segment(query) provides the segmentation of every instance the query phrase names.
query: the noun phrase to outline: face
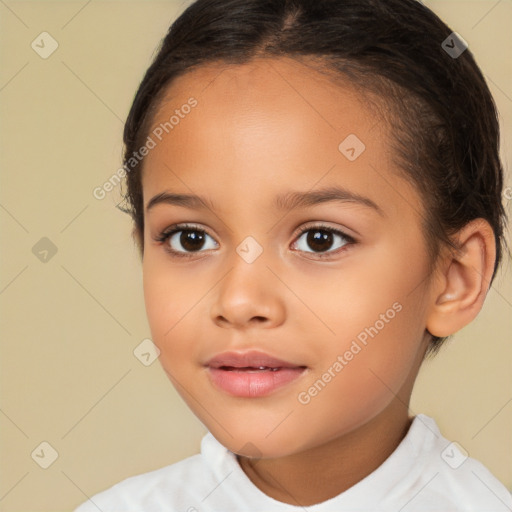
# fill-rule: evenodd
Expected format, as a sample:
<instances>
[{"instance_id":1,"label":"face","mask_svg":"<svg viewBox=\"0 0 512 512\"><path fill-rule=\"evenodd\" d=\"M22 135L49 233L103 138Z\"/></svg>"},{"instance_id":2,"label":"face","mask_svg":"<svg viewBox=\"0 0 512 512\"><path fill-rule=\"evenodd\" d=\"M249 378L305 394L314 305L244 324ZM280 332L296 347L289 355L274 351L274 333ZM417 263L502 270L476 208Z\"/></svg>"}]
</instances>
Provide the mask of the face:
<instances>
[{"instance_id":1,"label":"face","mask_svg":"<svg viewBox=\"0 0 512 512\"><path fill-rule=\"evenodd\" d=\"M390 129L369 110L363 98L347 83L335 84L306 65L287 59L259 60L239 66L205 66L180 77L172 84L153 121L150 136L154 143L145 160L142 182L145 211L143 271L145 302L153 340L160 350L160 362L185 402L219 441L234 452L246 454L249 445L261 457L280 457L306 450L348 434L375 418L413 381L425 347L425 325L429 301L427 249L421 227L421 201L417 192L399 176L392 164L389 143ZM204 202L187 199L178 196L201 196Z\"/></svg>"}]
</instances>

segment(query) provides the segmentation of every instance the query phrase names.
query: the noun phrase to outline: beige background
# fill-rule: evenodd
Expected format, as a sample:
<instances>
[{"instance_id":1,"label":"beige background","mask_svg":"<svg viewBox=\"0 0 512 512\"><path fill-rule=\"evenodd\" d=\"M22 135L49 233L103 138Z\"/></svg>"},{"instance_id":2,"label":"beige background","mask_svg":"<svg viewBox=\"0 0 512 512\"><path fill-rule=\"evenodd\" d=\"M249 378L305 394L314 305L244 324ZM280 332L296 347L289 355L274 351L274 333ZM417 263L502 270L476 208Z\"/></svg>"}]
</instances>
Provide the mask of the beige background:
<instances>
[{"instance_id":1,"label":"beige background","mask_svg":"<svg viewBox=\"0 0 512 512\"><path fill-rule=\"evenodd\" d=\"M70 511L88 497L129 476L170 464L197 452L205 427L190 413L167 380L157 361L147 368L132 353L139 343L150 336L144 310L140 263L130 237L130 218L114 207L120 198L118 189L100 202L91 193L120 167L122 125L139 82L169 24L186 6L180 2L131 1L29 2L0 0L1 65L0 69L1 149L0 219L2 232L0 295L2 329L0 393L0 511ZM512 490L512 356L511 331L512 293L510 269L503 269L489 294L480 318L456 335L435 360L423 366L412 401L412 413L422 412L434 416L445 436L458 442ZM424 2L467 40L489 82L501 115L503 135L502 156L506 167L511 160L512 102L512 3L508 1L435 1ZM31 42L45 30L59 43L57 51L44 60L31 47ZM31 458L32 452L45 440L59 453L55 462L45 470L37 464L50 455ZM57 247L57 253L43 264L31 250L45 236ZM512 202L504 197L509 213Z\"/></svg>"}]
</instances>

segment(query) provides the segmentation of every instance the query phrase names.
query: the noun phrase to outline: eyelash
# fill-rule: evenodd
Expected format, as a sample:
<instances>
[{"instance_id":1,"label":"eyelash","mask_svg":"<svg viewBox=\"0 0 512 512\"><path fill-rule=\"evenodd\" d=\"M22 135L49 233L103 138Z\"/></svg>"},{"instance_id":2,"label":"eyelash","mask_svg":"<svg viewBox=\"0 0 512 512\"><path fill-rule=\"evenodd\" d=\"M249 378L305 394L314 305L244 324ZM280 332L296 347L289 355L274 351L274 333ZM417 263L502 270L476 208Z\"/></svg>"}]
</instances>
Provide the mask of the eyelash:
<instances>
[{"instance_id":1,"label":"eyelash","mask_svg":"<svg viewBox=\"0 0 512 512\"><path fill-rule=\"evenodd\" d=\"M358 243L354 238L339 230L322 224L318 224L304 228L296 234L294 240L300 239L304 233L311 231L321 231L341 236L347 243L335 251L321 253L314 253L316 258L321 259L330 257L335 254L343 252L348 246ZM205 234L213 238L208 232L192 224L176 224L163 231L154 238L155 241L163 244L169 240L173 235L181 231L193 231ZM173 257L182 258L190 258L201 252L206 251L186 252L176 251L170 248L167 243L163 249Z\"/></svg>"}]
</instances>

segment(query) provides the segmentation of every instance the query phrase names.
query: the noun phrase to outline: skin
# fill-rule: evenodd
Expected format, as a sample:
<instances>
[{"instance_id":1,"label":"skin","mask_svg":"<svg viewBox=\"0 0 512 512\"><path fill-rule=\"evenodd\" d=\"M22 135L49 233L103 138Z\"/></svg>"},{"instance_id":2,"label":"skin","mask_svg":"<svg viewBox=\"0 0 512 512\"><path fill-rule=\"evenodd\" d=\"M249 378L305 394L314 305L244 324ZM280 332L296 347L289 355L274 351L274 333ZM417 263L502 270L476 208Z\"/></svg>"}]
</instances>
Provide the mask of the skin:
<instances>
[{"instance_id":1,"label":"skin","mask_svg":"<svg viewBox=\"0 0 512 512\"><path fill-rule=\"evenodd\" d=\"M340 80L338 85L294 60L281 58L234 66L211 65L191 71L173 82L153 121L153 128L164 122L193 95L199 104L146 156L142 181L145 207L154 196L163 192L204 195L216 208L193 208L159 203L145 213L143 270L145 303L153 340L160 350L160 363L189 407L222 444L237 455L243 471L260 490L279 501L305 506L323 502L349 488L380 466L405 436L412 420L408 410L412 388L430 338L426 330L443 337L461 328L475 316L483 304L494 260L492 231L485 221L472 222L456 236L463 248L458 256L443 252L434 274L430 274L426 241L420 225L424 214L420 195L392 166L388 140L392 132L350 85ZM218 353L256 349L309 368L301 377L267 397L236 398L212 386L203 363ZM299 403L298 396L319 379L365 328L370 327L397 302L402 308L308 404ZM294 210L273 208L274 197L285 192L314 190L333 184L374 201L380 211L358 202L327 202ZM155 238L172 224L190 222L207 232L204 249L190 258L172 257ZM335 236L328 258L322 259L298 232L302 228L314 228L319 222L343 231L357 240L337 251L345 241ZM337 148L349 134L356 134L367 148L355 161L349 161ZM250 265L236 253L237 246L251 235L264 252ZM184 251L175 235L172 249Z\"/></svg>"}]
</instances>

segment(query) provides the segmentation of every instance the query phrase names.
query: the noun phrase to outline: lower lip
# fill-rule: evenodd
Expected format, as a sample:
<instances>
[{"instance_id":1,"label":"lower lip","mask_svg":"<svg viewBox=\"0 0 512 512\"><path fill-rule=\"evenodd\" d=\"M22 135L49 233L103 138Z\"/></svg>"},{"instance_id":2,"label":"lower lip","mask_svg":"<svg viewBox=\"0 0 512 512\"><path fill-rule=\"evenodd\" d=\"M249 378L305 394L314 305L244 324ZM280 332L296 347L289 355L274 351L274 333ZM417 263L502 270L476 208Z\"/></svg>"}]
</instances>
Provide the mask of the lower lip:
<instances>
[{"instance_id":1,"label":"lower lip","mask_svg":"<svg viewBox=\"0 0 512 512\"><path fill-rule=\"evenodd\" d=\"M302 375L306 369L304 368L283 368L276 371L264 370L260 371L240 370L225 370L209 367L209 375L214 384L219 388L234 396L249 398L260 397L265 396L290 383Z\"/></svg>"}]
</instances>

